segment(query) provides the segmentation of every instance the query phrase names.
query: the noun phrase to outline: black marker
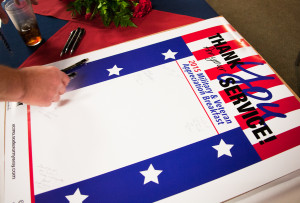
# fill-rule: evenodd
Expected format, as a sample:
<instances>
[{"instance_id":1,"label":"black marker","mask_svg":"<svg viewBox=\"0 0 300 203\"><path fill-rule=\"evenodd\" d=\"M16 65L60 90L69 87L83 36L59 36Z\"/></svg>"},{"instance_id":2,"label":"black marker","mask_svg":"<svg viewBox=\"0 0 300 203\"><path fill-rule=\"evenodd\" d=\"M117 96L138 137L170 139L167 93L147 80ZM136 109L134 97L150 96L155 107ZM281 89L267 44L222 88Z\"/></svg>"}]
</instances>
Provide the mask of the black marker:
<instances>
[{"instance_id":1,"label":"black marker","mask_svg":"<svg viewBox=\"0 0 300 203\"><path fill-rule=\"evenodd\" d=\"M75 31L73 35L70 39L70 42L66 48L64 53L68 53L67 52L75 42L75 39L76 41L78 34L79 36L80 30L79 26L76 30L73 31Z\"/></svg>"},{"instance_id":2,"label":"black marker","mask_svg":"<svg viewBox=\"0 0 300 203\"><path fill-rule=\"evenodd\" d=\"M12 53L12 51L9 45L9 44L1 30L1 19L0 22L0 40L2 40L5 46L10 53Z\"/></svg>"},{"instance_id":3,"label":"black marker","mask_svg":"<svg viewBox=\"0 0 300 203\"><path fill-rule=\"evenodd\" d=\"M68 75L71 81L73 79L77 76L77 73L75 72L73 72L69 74Z\"/></svg>"},{"instance_id":4,"label":"black marker","mask_svg":"<svg viewBox=\"0 0 300 203\"><path fill-rule=\"evenodd\" d=\"M76 63L75 64L70 66L66 68L61 70L62 72L67 73L68 73L74 69L86 63L89 59L87 58L85 59L84 59Z\"/></svg>"},{"instance_id":5,"label":"black marker","mask_svg":"<svg viewBox=\"0 0 300 203\"><path fill-rule=\"evenodd\" d=\"M76 30L75 30L71 31L71 32L67 41L60 55L60 57L67 52L67 50L70 45L74 35L75 35Z\"/></svg>"},{"instance_id":6,"label":"black marker","mask_svg":"<svg viewBox=\"0 0 300 203\"><path fill-rule=\"evenodd\" d=\"M79 28L80 30L77 36L70 52L70 55L76 50L82 38L85 33L85 30L83 28Z\"/></svg>"}]
</instances>

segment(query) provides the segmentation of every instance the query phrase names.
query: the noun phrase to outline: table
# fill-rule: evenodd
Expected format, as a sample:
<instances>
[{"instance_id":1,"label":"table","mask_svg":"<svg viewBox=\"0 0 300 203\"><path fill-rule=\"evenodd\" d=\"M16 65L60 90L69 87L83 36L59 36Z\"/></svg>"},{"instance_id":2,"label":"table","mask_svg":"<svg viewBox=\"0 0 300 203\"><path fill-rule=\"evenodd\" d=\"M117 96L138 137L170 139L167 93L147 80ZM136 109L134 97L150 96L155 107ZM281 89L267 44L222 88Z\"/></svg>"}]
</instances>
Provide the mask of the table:
<instances>
[{"instance_id":1,"label":"table","mask_svg":"<svg viewBox=\"0 0 300 203\"><path fill-rule=\"evenodd\" d=\"M6 25L2 25L3 27L2 29L14 53L12 55L8 53L4 46L0 45L0 64L2 64L15 68L19 67L30 55L40 47L55 33L65 25L68 21L58 19L51 17L47 16L37 15L37 19L41 32L43 39L42 43L35 47L27 47L23 42L21 38L11 22ZM153 0L153 9L175 13L205 19L218 16L218 14L203 0L191 0L187 1L181 0L175 0L171 3L166 0Z\"/></svg>"},{"instance_id":2,"label":"table","mask_svg":"<svg viewBox=\"0 0 300 203\"><path fill-rule=\"evenodd\" d=\"M39 47L29 48L22 46L22 44L20 40L18 43L12 44L13 50L15 46L15 48L21 52L16 52L16 54L20 54L20 56L16 57L16 55L10 56L8 55L9 60L8 61L6 57L3 61L0 61L2 63L13 67L17 67L34 51ZM41 22L45 22L41 25L41 30L44 35L44 41L43 43L50 37L59 29L66 24L66 21L60 20L55 19L38 15L38 21ZM185 14L189 13L185 8L178 6L179 4L174 3L173 5L172 3L172 8L167 6L168 5L167 1L153 1L154 8L160 9L166 11L177 12L181 14ZM198 17L207 18L216 16L217 14L211 10L211 12L205 13L205 15L202 14L204 13L199 12L198 9L192 9L196 12L192 14L194 17ZM198 8L200 7L195 7L194 2L194 1L189 2L185 1L185 5L194 5L189 9L193 8ZM5 26L4 32L8 32L6 31L10 29L13 34L13 29L12 24L8 24L10 25L7 25L7 30ZM204 1L199 1L202 7L203 7L207 6ZM14 36L14 37L18 38L18 35L15 31ZM55 26L53 27L54 26L49 26L52 21ZM0 50L1 55L2 54L3 50ZM4 56L6 55L4 54L0 56ZM5 58L1 57L1 60ZM209 7L205 7L209 9L210 11ZM181 8L180 10L177 8Z\"/></svg>"}]
</instances>

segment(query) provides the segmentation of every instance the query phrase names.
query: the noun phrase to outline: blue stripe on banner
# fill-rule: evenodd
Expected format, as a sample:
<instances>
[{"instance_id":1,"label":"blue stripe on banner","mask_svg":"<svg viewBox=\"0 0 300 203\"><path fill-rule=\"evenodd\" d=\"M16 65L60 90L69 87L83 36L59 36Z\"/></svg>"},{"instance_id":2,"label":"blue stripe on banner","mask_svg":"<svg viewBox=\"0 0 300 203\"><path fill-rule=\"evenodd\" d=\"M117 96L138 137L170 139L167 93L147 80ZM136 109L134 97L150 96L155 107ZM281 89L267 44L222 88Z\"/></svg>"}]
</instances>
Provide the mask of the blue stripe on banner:
<instances>
[{"instance_id":1,"label":"blue stripe on banner","mask_svg":"<svg viewBox=\"0 0 300 203\"><path fill-rule=\"evenodd\" d=\"M140 48L95 61L89 63L73 71L77 72L77 76L71 81L67 88L67 92L68 91L84 87L112 79L129 74L149 68L174 61L183 58L193 55L181 37L176 38L172 39ZM175 59L171 58L167 58L161 53L167 53L169 50L173 52L177 52ZM116 65L118 69L123 68L119 71L119 75L115 74L110 75L110 72L106 69L111 69Z\"/></svg>"},{"instance_id":2,"label":"blue stripe on banner","mask_svg":"<svg viewBox=\"0 0 300 203\"><path fill-rule=\"evenodd\" d=\"M36 196L36 202L50 203L57 202L69 202L68 198L74 198L79 196L85 203L92 202L153 202L184 191L206 183L261 161L260 158L246 137L240 127L229 131L178 149L110 172L105 174L44 193ZM152 176L147 176L145 171L152 168L154 172ZM220 146L223 146L222 151Z\"/></svg>"}]
</instances>

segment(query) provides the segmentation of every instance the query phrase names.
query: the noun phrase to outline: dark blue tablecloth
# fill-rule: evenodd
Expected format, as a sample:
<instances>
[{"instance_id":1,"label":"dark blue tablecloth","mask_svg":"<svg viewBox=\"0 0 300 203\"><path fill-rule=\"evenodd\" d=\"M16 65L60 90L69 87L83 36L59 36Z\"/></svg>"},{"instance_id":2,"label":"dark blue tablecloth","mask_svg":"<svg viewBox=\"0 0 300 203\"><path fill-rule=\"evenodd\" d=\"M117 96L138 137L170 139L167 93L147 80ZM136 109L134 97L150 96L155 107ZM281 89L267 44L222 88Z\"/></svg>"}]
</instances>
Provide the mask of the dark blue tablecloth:
<instances>
[{"instance_id":1,"label":"dark blue tablecloth","mask_svg":"<svg viewBox=\"0 0 300 203\"><path fill-rule=\"evenodd\" d=\"M2 64L16 68L22 64L32 53L55 33L67 23L67 21L62 20L51 17L37 15L37 19L41 32L43 39L42 43L40 45L33 47L27 47L23 42L17 31L11 22L5 25L2 25L2 31L6 37L13 51L13 54L10 54L6 49L0 40L0 64ZM153 8L154 9L195 17L206 19L218 16L218 14L209 6L205 0L152 0Z\"/></svg>"}]
</instances>

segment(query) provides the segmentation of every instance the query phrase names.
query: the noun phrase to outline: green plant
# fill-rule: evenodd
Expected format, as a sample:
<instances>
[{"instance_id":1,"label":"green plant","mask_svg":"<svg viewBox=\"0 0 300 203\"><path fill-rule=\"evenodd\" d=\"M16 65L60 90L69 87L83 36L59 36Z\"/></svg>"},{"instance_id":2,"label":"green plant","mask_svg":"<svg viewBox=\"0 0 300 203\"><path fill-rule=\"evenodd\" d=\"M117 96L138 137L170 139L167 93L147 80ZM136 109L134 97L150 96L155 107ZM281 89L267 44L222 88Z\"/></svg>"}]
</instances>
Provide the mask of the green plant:
<instances>
[{"instance_id":1,"label":"green plant","mask_svg":"<svg viewBox=\"0 0 300 203\"><path fill-rule=\"evenodd\" d=\"M133 13L135 8L139 3L139 1L129 0L75 0L73 1L68 1L68 11L72 11L72 16L85 15L85 19L91 19L98 15L100 16L102 21L105 26L109 26L113 22L117 28L118 26L125 27L129 26L133 27L137 27L132 21Z\"/></svg>"}]
</instances>

